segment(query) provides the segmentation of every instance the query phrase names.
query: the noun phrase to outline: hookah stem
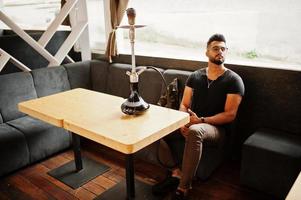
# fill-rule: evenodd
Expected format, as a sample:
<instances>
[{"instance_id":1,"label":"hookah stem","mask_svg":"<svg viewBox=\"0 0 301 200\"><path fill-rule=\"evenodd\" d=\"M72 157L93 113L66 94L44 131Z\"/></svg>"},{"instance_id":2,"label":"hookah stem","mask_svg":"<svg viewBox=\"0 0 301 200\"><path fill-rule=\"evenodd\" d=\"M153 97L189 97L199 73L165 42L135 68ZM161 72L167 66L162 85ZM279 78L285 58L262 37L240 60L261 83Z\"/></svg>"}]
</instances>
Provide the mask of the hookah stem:
<instances>
[{"instance_id":1,"label":"hookah stem","mask_svg":"<svg viewBox=\"0 0 301 200\"><path fill-rule=\"evenodd\" d=\"M135 57L134 44L135 30L134 26L131 26L129 32L130 38L131 48L131 52L132 68L132 73L136 73L136 70Z\"/></svg>"}]
</instances>

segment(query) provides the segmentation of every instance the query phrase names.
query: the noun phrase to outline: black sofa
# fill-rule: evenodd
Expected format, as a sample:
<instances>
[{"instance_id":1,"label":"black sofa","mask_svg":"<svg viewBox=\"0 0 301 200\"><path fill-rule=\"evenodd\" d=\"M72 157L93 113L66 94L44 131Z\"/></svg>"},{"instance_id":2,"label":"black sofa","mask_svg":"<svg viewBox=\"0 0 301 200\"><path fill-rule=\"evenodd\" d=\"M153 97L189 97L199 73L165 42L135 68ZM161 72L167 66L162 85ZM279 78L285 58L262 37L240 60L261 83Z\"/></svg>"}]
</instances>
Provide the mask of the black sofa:
<instances>
[{"instance_id":1,"label":"black sofa","mask_svg":"<svg viewBox=\"0 0 301 200\"><path fill-rule=\"evenodd\" d=\"M30 72L20 72L2 75L0 77L0 144L0 176L4 175L20 168L47 157L70 146L70 135L64 130L47 124L41 121L25 115L17 110L17 104L23 101L44 96L79 87L93 90L127 98L129 94L129 81L128 77L125 73L131 69L131 65L118 63L110 64L103 61L86 61L54 67L42 68L34 70ZM151 69L147 69L140 77L139 87L141 95L145 101L152 104L156 104L160 98L163 84L160 74ZM204 179L207 178L223 159L223 149L224 143L213 147L208 147L203 157L202 162L207 163L202 165L198 171L198 176ZM165 75L167 82L171 82L176 76L179 80L180 86L183 89L186 80L191 72L178 70L167 70L159 69ZM176 143L175 148L179 145L184 145ZM149 154L149 158L154 157Z\"/></svg>"},{"instance_id":2,"label":"black sofa","mask_svg":"<svg viewBox=\"0 0 301 200\"><path fill-rule=\"evenodd\" d=\"M53 67L37 69L30 72L19 72L0 76L0 176L1 176L49 156L70 146L70 136L66 131L49 125L20 113L17 109L17 103L27 100L79 87L93 90L127 98L129 94L129 79L125 73L132 67L128 64L116 63L110 64L104 61L92 61L80 62ZM234 130L229 138L215 146L205 146L200 165L197 171L197 176L202 179L206 179L220 164L224 159L229 148L234 154L239 154L245 140L260 128L276 129L283 135L289 134L300 138L301 122L301 72L297 71L232 65L226 65L240 75L245 83L246 93L239 110ZM139 83L140 93L146 102L153 104L157 103L162 92L162 81L160 75L151 68L141 74ZM172 69L164 69L164 66L158 66L169 84L176 76L179 80L180 91L182 91L186 80L191 71ZM174 144L173 148L178 149L183 143ZM270 165L278 166L272 159ZM149 156L150 159L156 156Z\"/></svg>"}]
</instances>

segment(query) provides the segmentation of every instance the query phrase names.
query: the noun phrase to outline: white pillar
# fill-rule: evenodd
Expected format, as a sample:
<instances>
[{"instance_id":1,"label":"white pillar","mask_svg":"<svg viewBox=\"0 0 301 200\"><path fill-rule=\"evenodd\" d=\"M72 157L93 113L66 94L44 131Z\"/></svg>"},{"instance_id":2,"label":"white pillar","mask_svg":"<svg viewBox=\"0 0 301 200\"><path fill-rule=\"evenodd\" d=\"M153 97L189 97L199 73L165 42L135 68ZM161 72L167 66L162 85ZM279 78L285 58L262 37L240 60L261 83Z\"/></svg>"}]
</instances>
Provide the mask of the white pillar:
<instances>
[{"instance_id":1,"label":"white pillar","mask_svg":"<svg viewBox=\"0 0 301 200\"><path fill-rule=\"evenodd\" d=\"M3 0L0 0L0 11L3 9L4 5ZM3 33L3 29L0 29L0 37Z\"/></svg>"},{"instance_id":2,"label":"white pillar","mask_svg":"<svg viewBox=\"0 0 301 200\"><path fill-rule=\"evenodd\" d=\"M71 26L73 30L73 28L79 26L79 24L84 24L86 25L83 31L82 31L78 40L75 44L74 46L75 50L80 50L81 52L82 61L83 60L91 60L91 52L89 35L88 24L87 5L87 4L86 0L78 0L77 4L76 4L74 9L69 13Z\"/></svg>"}]
</instances>

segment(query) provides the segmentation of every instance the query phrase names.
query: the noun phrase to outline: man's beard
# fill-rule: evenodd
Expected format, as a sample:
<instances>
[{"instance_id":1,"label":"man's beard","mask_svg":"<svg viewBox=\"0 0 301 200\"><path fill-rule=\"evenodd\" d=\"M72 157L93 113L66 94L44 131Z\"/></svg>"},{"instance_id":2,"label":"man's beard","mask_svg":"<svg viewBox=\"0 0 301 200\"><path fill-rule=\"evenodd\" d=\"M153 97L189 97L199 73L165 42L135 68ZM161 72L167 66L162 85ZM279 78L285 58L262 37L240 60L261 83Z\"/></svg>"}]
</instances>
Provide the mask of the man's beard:
<instances>
[{"instance_id":1,"label":"man's beard","mask_svg":"<svg viewBox=\"0 0 301 200\"><path fill-rule=\"evenodd\" d=\"M224 63L225 59L220 59L210 58L210 61L215 64L218 65L220 65Z\"/></svg>"}]
</instances>

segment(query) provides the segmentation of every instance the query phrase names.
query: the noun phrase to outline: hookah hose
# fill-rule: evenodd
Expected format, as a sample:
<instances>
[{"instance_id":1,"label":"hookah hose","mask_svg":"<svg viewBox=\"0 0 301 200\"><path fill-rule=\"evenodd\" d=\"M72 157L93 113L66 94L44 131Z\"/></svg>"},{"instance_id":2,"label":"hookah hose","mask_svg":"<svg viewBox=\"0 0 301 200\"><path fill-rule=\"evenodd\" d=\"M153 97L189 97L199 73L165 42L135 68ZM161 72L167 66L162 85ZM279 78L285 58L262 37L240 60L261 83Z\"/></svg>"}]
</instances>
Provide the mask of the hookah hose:
<instances>
[{"instance_id":1,"label":"hookah hose","mask_svg":"<svg viewBox=\"0 0 301 200\"><path fill-rule=\"evenodd\" d=\"M152 69L158 73L159 73L160 76L164 84L166 92L167 92L168 85L167 84L166 80L163 75L161 71L157 68L152 66L140 66L142 67L137 67L137 69L142 68L142 70L148 69Z\"/></svg>"},{"instance_id":2,"label":"hookah hose","mask_svg":"<svg viewBox=\"0 0 301 200\"><path fill-rule=\"evenodd\" d=\"M157 160L159 163L161 165L166 168L171 169L172 169L177 166L177 164L173 165L168 165L162 162L160 158L160 147L161 143L160 140L155 143L157 143L156 150L156 154ZM158 72L164 84L166 93L168 92L168 86L166 80L163 75L161 71L157 68L152 66L145 66L145 67L143 66L144 69L152 69L157 72ZM166 144L167 145L169 146L166 142L164 141ZM139 66L137 69L140 68ZM160 139L163 140L165 139Z\"/></svg>"}]
</instances>

